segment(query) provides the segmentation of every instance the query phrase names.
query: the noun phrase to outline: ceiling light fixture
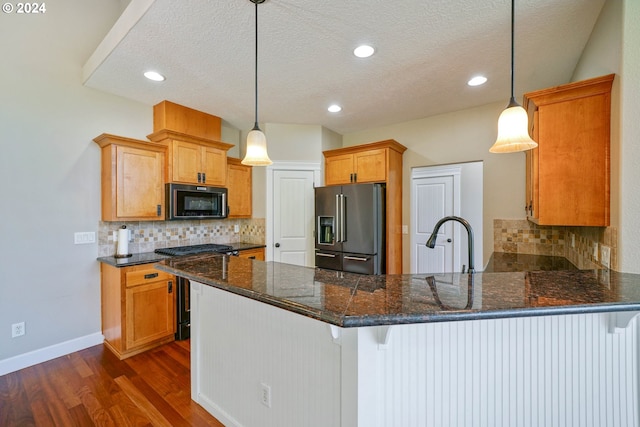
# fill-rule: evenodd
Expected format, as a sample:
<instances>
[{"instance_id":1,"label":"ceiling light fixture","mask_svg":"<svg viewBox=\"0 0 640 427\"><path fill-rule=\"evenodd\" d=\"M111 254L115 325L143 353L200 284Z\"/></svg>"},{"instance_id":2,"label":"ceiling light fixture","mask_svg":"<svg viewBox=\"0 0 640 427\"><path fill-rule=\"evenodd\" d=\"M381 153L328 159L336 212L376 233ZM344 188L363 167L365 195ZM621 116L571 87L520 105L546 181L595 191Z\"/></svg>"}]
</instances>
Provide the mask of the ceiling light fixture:
<instances>
[{"instance_id":1,"label":"ceiling light fixture","mask_svg":"<svg viewBox=\"0 0 640 427\"><path fill-rule=\"evenodd\" d=\"M246 149L246 153L244 158L240 163L253 166L267 166L273 163L267 154L266 138L264 134L260 129L258 125L258 4L262 4L266 0L250 0L255 6L255 117L254 126L247 136Z\"/></svg>"},{"instance_id":2,"label":"ceiling light fixture","mask_svg":"<svg viewBox=\"0 0 640 427\"><path fill-rule=\"evenodd\" d=\"M342 109L342 107L336 104L335 104L328 106L328 111L334 113L340 112Z\"/></svg>"},{"instance_id":3,"label":"ceiling light fixture","mask_svg":"<svg viewBox=\"0 0 640 427\"><path fill-rule=\"evenodd\" d=\"M532 140L528 132L528 116L524 108L517 103L514 96L514 28L515 0L512 0L511 17L511 97L508 106L501 114L498 121L498 134L497 139L489 151L493 153L509 153L529 150L539 146L536 142Z\"/></svg>"},{"instance_id":4,"label":"ceiling light fixture","mask_svg":"<svg viewBox=\"0 0 640 427\"><path fill-rule=\"evenodd\" d=\"M150 80L159 82L165 80L165 76L155 71L148 71L144 73L145 77Z\"/></svg>"},{"instance_id":5,"label":"ceiling light fixture","mask_svg":"<svg viewBox=\"0 0 640 427\"><path fill-rule=\"evenodd\" d=\"M360 58L366 58L372 56L374 52L374 48L368 45L361 45L354 49L353 54L354 52L354 55Z\"/></svg>"},{"instance_id":6,"label":"ceiling light fixture","mask_svg":"<svg viewBox=\"0 0 640 427\"><path fill-rule=\"evenodd\" d=\"M478 75L480 76L475 76L468 81L467 84L470 86L478 86L483 84L486 83L487 79L486 77L482 76Z\"/></svg>"}]
</instances>

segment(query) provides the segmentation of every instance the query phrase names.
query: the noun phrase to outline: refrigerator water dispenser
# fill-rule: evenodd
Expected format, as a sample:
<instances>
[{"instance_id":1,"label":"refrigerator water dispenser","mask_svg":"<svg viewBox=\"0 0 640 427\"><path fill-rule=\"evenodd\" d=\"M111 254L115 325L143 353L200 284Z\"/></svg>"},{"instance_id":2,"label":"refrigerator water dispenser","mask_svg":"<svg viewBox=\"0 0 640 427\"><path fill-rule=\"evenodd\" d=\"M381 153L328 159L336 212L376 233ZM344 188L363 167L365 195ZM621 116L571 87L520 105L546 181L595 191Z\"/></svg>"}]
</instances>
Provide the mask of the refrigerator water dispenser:
<instances>
[{"instance_id":1,"label":"refrigerator water dispenser","mask_svg":"<svg viewBox=\"0 0 640 427\"><path fill-rule=\"evenodd\" d=\"M335 218L332 216L318 216L318 228L319 232L317 237L318 239L318 244L333 245L334 243L334 238Z\"/></svg>"}]
</instances>

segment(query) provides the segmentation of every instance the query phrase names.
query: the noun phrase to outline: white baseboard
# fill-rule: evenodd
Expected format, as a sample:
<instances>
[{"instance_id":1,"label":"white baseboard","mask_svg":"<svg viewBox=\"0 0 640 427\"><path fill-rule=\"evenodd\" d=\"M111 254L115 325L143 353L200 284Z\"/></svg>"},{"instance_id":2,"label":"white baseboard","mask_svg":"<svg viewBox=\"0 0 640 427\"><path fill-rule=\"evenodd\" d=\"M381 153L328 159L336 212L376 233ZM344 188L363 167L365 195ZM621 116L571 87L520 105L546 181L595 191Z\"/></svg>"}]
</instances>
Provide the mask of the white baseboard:
<instances>
[{"instance_id":1,"label":"white baseboard","mask_svg":"<svg viewBox=\"0 0 640 427\"><path fill-rule=\"evenodd\" d=\"M88 335L29 352L0 361L0 376L31 366L87 348L95 345L102 344L104 340L103 335L98 332L93 334Z\"/></svg>"}]
</instances>

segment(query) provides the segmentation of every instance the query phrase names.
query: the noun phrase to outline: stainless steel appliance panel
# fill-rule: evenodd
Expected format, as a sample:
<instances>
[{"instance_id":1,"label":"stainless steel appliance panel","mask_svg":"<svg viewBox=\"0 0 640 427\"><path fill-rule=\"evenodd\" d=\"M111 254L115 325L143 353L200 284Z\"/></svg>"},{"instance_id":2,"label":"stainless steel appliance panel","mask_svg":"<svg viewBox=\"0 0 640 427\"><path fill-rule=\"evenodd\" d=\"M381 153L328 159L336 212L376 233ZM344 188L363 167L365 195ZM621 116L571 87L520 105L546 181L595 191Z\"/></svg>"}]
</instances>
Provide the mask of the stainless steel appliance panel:
<instances>
[{"instance_id":1,"label":"stainless steel appliance panel","mask_svg":"<svg viewBox=\"0 0 640 427\"><path fill-rule=\"evenodd\" d=\"M330 186L328 187L315 187L315 194L316 235L315 244L316 249L323 251L342 251L342 245L339 241L337 234L338 222L340 218L339 205L338 201L341 194L341 186Z\"/></svg>"},{"instance_id":2,"label":"stainless steel appliance panel","mask_svg":"<svg viewBox=\"0 0 640 427\"><path fill-rule=\"evenodd\" d=\"M380 268L380 264L378 259L378 255L349 253L342 253L342 271L370 275L381 274Z\"/></svg>"},{"instance_id":3,"label":"stainless steel appliance panel","mask_svg":"<svg viewBox=\"0 0 640 427\"><path fill-rule=\"evenodd\" d=\"M342 233L343 239L341 251L345 252L376 255L380 249L380 240L384 235L379 228L382 223L380 217L384 214L383 210L384 203L379 203L384 196L383 186L376 184L356 184L342 186L343 207L342 208L345 219L342 223L343 229Z\"/></svg>"},{"instance_id":4,"label":"stainless steel appliance panel","mask_svg":"<svg viewBox=\"0 0 640 427\"><path fill-rule=\"evenodd\" d=\"M316 188L315 210L316 216L316 267L349 271L365 274L383 274L385 269L385 184L350 184L352 185L321 187Z\"/></svg>"},{"instance_id":5,"label":"stainless steel appliance panel","mask_svg":"<svg viewBox=\"0 0 640 427\"><path fill-rule=\"evenodd\" d=\"M321 268L335 270L342 270L342 253L340 252L324 251L316 250L315 259L315 263L316 267Z\"/></svg>"}]
</instances>

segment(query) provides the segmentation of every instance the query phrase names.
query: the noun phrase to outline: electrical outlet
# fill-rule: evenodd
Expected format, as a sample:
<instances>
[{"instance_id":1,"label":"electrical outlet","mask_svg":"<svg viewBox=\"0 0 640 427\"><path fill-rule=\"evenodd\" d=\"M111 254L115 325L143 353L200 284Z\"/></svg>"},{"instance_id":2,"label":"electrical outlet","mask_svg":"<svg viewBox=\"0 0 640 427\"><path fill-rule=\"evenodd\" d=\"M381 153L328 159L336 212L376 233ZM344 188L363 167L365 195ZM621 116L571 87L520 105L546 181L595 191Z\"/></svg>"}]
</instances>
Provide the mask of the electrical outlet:
<instances>
[{"instance_id":1,"label":"electrical outlet","mask_svg":"<svg viewBox=\"0 0 640 427\"><path fill-rule=\"evenodd\" d=\"M599 244L597 243L596 242L593 248L593 257L596 262L599 260Z\"/></svg>"},{"instance_id":2,"label":"electrical outlet","mask_svg":"<svg viewBox=\"0 0 640 427\"><path fill-rule=\"evenodd\" d=\"M95 243L95 232L75 232L74 235L74 244L88 244Z\"/></svg>"},{"instance_id":3,"label":"electrical outlet","mask_svg":"<svg viewBox=\"0 0 640 427\"><path fill-rule=\"evenodd\" d=\"M20 323L16 323L12 324L11 328L12 332L12 338L13 338L25 335L26 331L25 330L25 322L18 322Z\"/></svg>"},{"instance_id":4,"label":"electrical outlet","mask_svg":"<svg viewBox=\"0 0 640 427\"><path fill-rule=\"evenodd\" d=\"M266 406L266 407L271 408L271 387L263 383L261 383L260 386L260 395L261 403Z\"/></svg>"},{"instance_id":5,"label":"electrical outlet","mask_svg":"<svg viewBox=\"0 0 640 427\"><path fill-rule=\"evenodd\" d=\"M239 233L240 229L239 225L237 224L235 224L234 227L234 231L235 233Z\"/></svg>"},{"instance_id":6,"label":"electrical outlet","mask_svg":"<svg viewBox=\"0 0 640 427\"><path fill-rule=\"evenodd\" d=\"M600 250L601 259L601 263L605 268L609 269L611 260L610 258L611 256L611 248L607 246L603 245L601 245Z\"/></svg>"},{"instance_id":7,"label":"electrical outlet","mask_svg":"<svg viewBox=\"0 0 640 427\"><path fill-rule=\"evenodd\" d=\"M405 235L409 233L408 225L402 225L402 234L406 234Z\"/></svg>"},{"instance_id":8,"label":"electrical outlet","mask_svg":"<svg viewBox=\"0 0 640 427\"><path fill-rule=\"evenodd\" d=\"M575 234L572 233L571 236L571 247L574 248L575 248Z\"/></svg>"}]
</instances>

